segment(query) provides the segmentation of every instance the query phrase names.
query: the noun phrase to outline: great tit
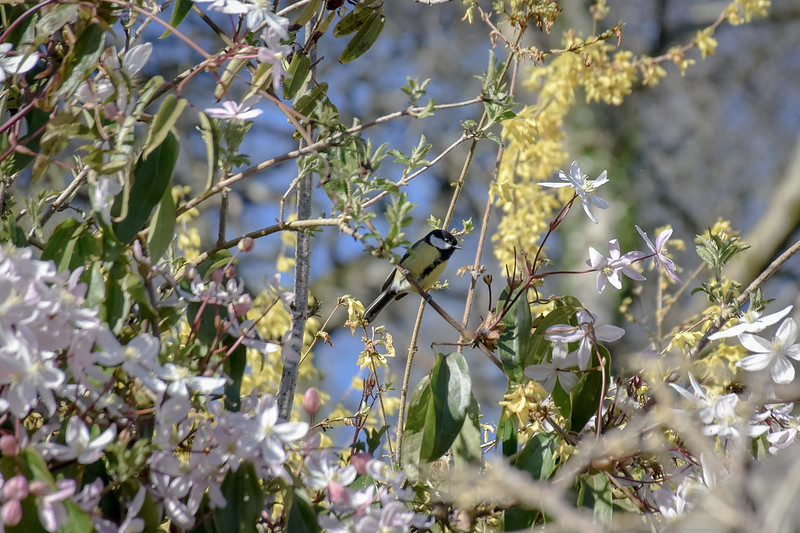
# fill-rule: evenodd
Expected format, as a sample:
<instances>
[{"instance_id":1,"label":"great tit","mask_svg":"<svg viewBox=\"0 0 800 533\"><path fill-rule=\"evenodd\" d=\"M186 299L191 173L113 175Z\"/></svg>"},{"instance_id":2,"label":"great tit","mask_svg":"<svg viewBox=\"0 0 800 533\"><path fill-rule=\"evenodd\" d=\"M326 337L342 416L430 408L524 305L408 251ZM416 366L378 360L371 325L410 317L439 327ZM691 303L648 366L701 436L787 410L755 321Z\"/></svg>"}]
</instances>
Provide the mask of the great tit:
<instances>
[{"instance_id":1,"label":"great tit","mask_svg":"<svg viewBox=\"0 0 800 533\"><path fill-rule=\"evenodd\" d=\"M399 262L399 266L408 271L409 275L413 277L422 288L426 290L435 284L443 272L450 257L455 250L461 248L456 238L450 233L444 230L436 229L427 234L424 238L413 244ZM366 309L362 317L368 324L393 300L398 300L414 290L413 286L397 268L393 268L383 285L380 294Z\"/></svg>"}]
</instances>

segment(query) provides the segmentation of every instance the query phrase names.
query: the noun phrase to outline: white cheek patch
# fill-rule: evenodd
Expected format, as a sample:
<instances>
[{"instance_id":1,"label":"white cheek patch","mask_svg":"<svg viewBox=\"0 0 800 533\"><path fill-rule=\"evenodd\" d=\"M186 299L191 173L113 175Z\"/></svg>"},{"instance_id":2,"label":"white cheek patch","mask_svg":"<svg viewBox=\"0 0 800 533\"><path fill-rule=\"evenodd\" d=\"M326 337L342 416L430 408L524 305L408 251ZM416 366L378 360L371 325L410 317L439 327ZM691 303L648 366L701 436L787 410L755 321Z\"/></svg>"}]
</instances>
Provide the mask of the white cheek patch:
<instances>
[{"instance_id":1,"label":"white cheek patch","mask_svg":"<svg viewBox=\"0 0 800 533\"><path fill-rule=\"evenodd\" d=\"M436 236L432 236L430 239L430 244L440 250L447 250L450 246L446 241Z\"/></svg>"}]
</instances>

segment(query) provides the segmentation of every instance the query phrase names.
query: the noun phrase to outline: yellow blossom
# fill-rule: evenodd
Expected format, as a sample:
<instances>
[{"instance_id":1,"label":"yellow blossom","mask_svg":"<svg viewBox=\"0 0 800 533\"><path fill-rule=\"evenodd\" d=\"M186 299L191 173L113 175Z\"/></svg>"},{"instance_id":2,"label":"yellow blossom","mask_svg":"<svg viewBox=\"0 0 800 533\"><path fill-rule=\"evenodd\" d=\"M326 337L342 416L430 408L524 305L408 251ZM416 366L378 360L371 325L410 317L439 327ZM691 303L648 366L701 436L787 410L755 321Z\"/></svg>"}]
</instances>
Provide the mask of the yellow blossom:
<instances>
[{"instance_id":1,"label":"yellow blossom","mask_svg":"<svg viewBox=\"0 0 800 533\"><path fill-rule=\"evenodd\" d=\"M704 58L708 55L714 55L718 42L713 36L714 28L709 27L697 32L694 43L700 51L703 58Z\"/></svg>"}]
</instances>

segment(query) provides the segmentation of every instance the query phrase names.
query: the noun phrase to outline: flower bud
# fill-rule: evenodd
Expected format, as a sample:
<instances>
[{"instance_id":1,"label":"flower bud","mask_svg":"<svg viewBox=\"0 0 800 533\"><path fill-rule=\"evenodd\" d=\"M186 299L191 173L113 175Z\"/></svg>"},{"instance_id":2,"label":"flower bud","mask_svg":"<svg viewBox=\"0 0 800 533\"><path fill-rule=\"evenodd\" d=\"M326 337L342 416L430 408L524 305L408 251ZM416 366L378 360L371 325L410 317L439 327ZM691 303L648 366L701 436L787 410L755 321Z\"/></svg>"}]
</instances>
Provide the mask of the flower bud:
<instances>
[{"instance_id":1,"label":"flower bud","mask_svg":"<svg viewBox=\"0 0 800 533\"><path fill-rule=\"evenodd\" d=\"M355 467L358 475L364 475L367 470L367 465L372 458L371 454L361 451L363 452L359 452L351 454L349 461L351 465Z\"/></svg>"},{"instance_id":2,"label":"flower bud","mask_svg":"<svg viewBox=\"0 0 800 533\"><path fill-rule=\"evenodd\" d=\"M350 502L350 495L348 489L342 483L335 481L330 481L327 486L327 491L328 499L332 504L340 506L348 506Z\"/></svg>"},{"instance_id":3,"label":"flower bud","mask_svg":"<svg viewBox=\"0 0 800 533\"><path fill-rule=\"evenodd\" d=\"M15 435L5 435L0 438L0 452L4 456L14 456L18 455L20 451L19 447L19 443Z\"/></svg>"},{"instance_id":4,"label":"flower bud","mask_svg":"<svg viewBox=\"0 0 800 533\"><path fill-rule=\"evenodd\" d=\"M22 520L22 506L20 500L12 499L5 503L0 510L0 518L5 526L15 526Z\"/></svg>"},{"instance_id":5,"label":"flower bud","mask_svg":"<svg viewBox=\"0 0 800 533\"><path fill-rule=\"evenodd\" d=\"M305 391L302 404L304 409L308 414L313 415L317 413L321 405L321 401L319 391L315 387L311 387Z\"/></svg>"},{"instance_id":6,"label":"flower bud","mask_svg":"<svg viewBox=\"0 0 800 533\"><path fill-rule=\"evenodd\" d=\"M238 247L242 252L246 253L252 251L254 247L254 239L251 237L245 237L238 242Z\"/></svg>"},{"instance_id":7,"label":"flower bud","mask_svg":"<svg viewBox=\"0 0 800 533\"><path fill-rule=\"evenodd\" d=\"M4 499L9 500L13 499L18 500L24 500L28 495L30 487L27 479L23 475L19 474L7 480L2 489L2 494Z\"/></svg>"}]
</instances>

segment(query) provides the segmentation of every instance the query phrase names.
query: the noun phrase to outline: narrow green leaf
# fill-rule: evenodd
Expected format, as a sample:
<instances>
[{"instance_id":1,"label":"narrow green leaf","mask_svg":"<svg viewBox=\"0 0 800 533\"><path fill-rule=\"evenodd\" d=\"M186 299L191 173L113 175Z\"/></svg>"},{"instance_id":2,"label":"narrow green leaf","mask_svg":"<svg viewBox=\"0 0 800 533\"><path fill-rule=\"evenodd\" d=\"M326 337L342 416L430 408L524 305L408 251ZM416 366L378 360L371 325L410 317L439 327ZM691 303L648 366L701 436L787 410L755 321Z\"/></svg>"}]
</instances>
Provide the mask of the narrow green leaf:
<instances>
[{"instance_id":1,"label":"narrow green leaf","mask_svg":"<svg viewBox=\"0 0 800 533\"><path fill-rule=\"evenodd\" d=\"M527 289L525 294L521 295L503 319L504 328L501 334L498 344L498 352L505 373L511 383L520 383L523 378L525 355L528 351L531 335L531 327L532 319L529 305L527 299ZM502 308L509 295L507 289L501 294L498 304L498 309Z\"/></svg>"},{"instance_id":2,"label":"narrow green leaf","mask_svg":"<svg viewBox=\"0 0 800 533\"><path fill-rule=\"evenodd\" d=\"M176 207L172 194L172 189L169 187L165 189L164 194L155 211L152 224L148 236L148 246L151 258L154 262L161 258L169 247L172 242L175 235Z\"/></svg>"},{"instance_id":3,"label":"narrow green leaf","mask_svg":"<svg viewBox=\"0 0 800 533\"><path fill-rule=\"evenodd\" d=\"M312 0L309 4L308 3L295 21L294 24L298 26L303 26L310 21L318 12L321 0Z\"/></svg>"},{"instance_id":4,"label":"narrow green leaf","mask_svg":"<svg viewBox=\"0 0 800 533\"><path fill-rule=\"evenodd\" d=\"M359 29L351 40L350 40L339 58L339 62L343 64L351 61L363 55L375 42L382 31L385 24L385 16L377 9L371 12L370 16Z\"/></svg>"},{"instance_id":5,"label":"narrow green leaf","mask_svg":"<svg viewBox=\"0 0 800 533\"><path fill-rule=\"evenodd\" d=\"M375 10L368 8L355 8L344 16L334 27L333 32L332 31L334 37L341 37L352 33L360 29L373 14Z\"/></svg>"},{"instance_id":6,"label":"narrow green leaf","mask_svg":"<svg viewBox=\"0 0 800 533\"><path fill-rule=\"evenodd\" d=\"M246 462L235 470L230 470L226 475L221 487L221 491L227 503L224 507L219 507L214 510L213 517L216 531L222 531L234 533L254 533L258 531L256 525L261 516L264 504L264 494L259 482L259 477L252 463Z\"/></svg>"},{"instance_id":7,"label":"narrow green leaf","mask_svg":"<svg viewBox=\"0 0 800 533\"><path fill-rule=\"evenodd\" d=\"M309 116L322 98L326 97L328 88L328 84L324 82L315 86L308 90L298 97L294 104L295 111L304 116Z\"/></svg>"},{"instance_id":8,"label":"narrow green leaf","mask_svg":"<svg viewBox=\"0 0 800 533\"><path fill-rule=\"evenodd\" d=\"M172 28L177 28L186 17L191 10L194 4L193 0L175 0L171 16L169 23ZM170 29L167 29L158 39L163 39L172 33Z\"/></svg>"},{"instance_id":9,"label":"narrow green leaf","mask_svg":"<svg viewBox=\"0 0 800 533\"><path fill-rule=\"evenodd\" d=\"M174 167L178 157L179 143L176 135L170 132L162 143L146 157L140 157L133 170L133 183L130 190L127 216L121 221L113 225L114 233L121 242L130 243L145 225L154 208L162 199L165 189L169 188ZM121 199L118 195L112 212L121 212Z\"/></svg>"},{"instance_id":10,"label":"narrow green leaf","mask_svg":"<svg viewBox=\"0 0 800 533\"><path fill-rule=\"evenodd\" d=\"M208 172L204 191L210 189L216 181L215 179L220 148L219 131L215 123L211 121L205 113L201 112L199 114L201 136L206 146L207 164Z\"/></svg>"},{"instance_id":11,"label":"narrow green leaf","mask_svg":"<svg viewBox=\"0 0 800 533\"><path fill-rule=\"evenodd\" d=\"M180 116L188 101L182 98L178 99L173 94L169 94L165 98L161 106L155 116L149 129L142 156L146 158L162 143L170 132Z\"/></svg>"},{"instance_id":12,"label":"narrow green leaf","mask_svg":"<svg viewBox=\"0 0 800 533\"><path fill-rule=\"evenodd\" d=\"M310 71L311 61L307 55L299 52L295 52L283 82L283 98L290 99L296 95L306 82Z\"/></svg>"},{"instance_id":13,"label":"narrow green leaf","mask_svg":"<svg viewBox=\"0 0 800 533\"><path fill-rule=\"evenodd\" d=\"M91 25L78 36L72 51L64 62L65 70L62 74L64 81L57 93L61 97L71 95L93 70L97 68L103 48L105 30L99 25Z\"/></svg>"}]
</instances>

